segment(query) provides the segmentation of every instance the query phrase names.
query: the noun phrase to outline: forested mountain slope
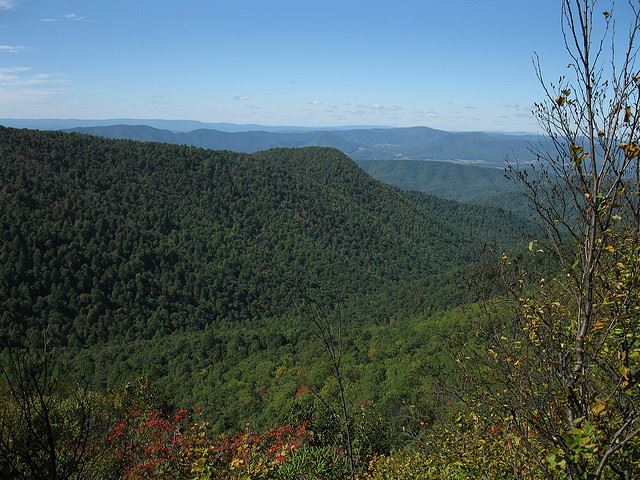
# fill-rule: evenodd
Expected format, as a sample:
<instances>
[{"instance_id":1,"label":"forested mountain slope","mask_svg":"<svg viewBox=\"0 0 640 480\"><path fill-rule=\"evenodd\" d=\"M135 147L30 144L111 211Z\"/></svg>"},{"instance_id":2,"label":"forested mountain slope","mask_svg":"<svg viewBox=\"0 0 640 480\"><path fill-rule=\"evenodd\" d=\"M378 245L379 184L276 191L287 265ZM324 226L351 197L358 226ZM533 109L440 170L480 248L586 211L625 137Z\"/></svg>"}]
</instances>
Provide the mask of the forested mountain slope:
<instances>
[{"instance_id":1,"label":"forested mountain slope","mask_svg":"<svg viewBox=\"0 0 640 480\"><path fill-rule=\"evenodd\" d=\"M373 180L342 153L331 149L275 150L249 155L162 144L116 141L74 134L0 128L0 259L1 343L22 342L45 327L56 344L86 345L108 340L155 336L214 325L223 321L257 321L291 311L301 296L325 294L340 297L379 290L390 284L440 273L477 258L483 240L509 243L529 228L498 209L473 208L407 193Z\"/></svg>"},{"instance_id":2,"label":"forested mountain slope","mask_svg":"<svg viewBox=\"0 0 640 480\"><path fill-rule=\"evenodd\" d=\"M536 217L524 195L521 184L514 180L506 177L504 168L470 165L439 161L399 160L358 160L358 165L374 178L406 190L419 191L427 194L468 204L499 208L512 213L524 219Z\"/></svg>"},{"instance_id":3,"label":"forested mountain slope","mask_svg":"<svg viewBox=\"0 0 640 480\"><path fill-rule=\"evenodd\" d=\"M515 192L519 189L516 183L505 177L504 168L496 168L457 164L449 162L433 161L399 160L359 160L357 164L373 177L386 183L408 190L414 190L441 197L461 201L477 201L484 198L507 192Z\"/></svg>"}]
</instances>

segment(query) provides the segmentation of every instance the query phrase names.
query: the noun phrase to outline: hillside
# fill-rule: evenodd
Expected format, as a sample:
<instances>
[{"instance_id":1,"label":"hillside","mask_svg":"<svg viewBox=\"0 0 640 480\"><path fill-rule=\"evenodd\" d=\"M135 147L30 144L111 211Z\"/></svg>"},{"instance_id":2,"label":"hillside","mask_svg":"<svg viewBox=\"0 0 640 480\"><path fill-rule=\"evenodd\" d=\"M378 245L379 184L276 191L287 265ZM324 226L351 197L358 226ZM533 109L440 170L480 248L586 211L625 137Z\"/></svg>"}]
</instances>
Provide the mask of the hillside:
<instances>
[{"instance_id":1,"label":"hillside","mask_svg":"<svg viewBox=\"0 0 640 480\"><path fill-rule=\"evenodd\" d=\"M276 147L324 146L337 148L355 160L407 159L418 160L442 160L502 166L507 158L517 158L523 162L531 158L530 147L532 138L525 136L491 134L476 132L450 132L423 127L397 128L368 128L345 130L324 130L301 132L271 132L261 131L227 132L209 129L198 129L187 132L175 132L142 125L113 125L75 128L73 131L111 138L117 138L191 145L206 148L230 150L249 153Z\"/></svg>"},{"instance_id":2,"label":"hillside","mask_svg":"<svg viewBox=\"0 0 640 480\"><path fill-rule=\"evenodd\" d=\"M372 179L342 153L331 149L273 150L254 155L219 152L172 145L110 140L57 132L41 132L1 128L0 137L1 216L0 223L2 269L0 283L2 345L30 338L47 325L56 344L87 345L119 339L146 338L230 322L249 321L258 322L293 311L299 298L310 295L337 300L353 295L376 292L391 284L438 274L476 259L484 241L509 245L529 227L498 209L470 207L407 193Z\"/></svg>"},{"instance_id":3,"label":"hillside","mask_svg":"<svg viewBox=\"0 0 640 480\"><path fill-rule=\"evenodd\" d=\"M397 186L406 190L415 190L440 197L459 201L474 202L503 193L509 193L516 192L518 187L514 182L506 178L502 168L492 168L458 164L447 162L417 161L407 160L359 160L357 164L371 176L386 183Z\"/></svg>"}]
</instances>

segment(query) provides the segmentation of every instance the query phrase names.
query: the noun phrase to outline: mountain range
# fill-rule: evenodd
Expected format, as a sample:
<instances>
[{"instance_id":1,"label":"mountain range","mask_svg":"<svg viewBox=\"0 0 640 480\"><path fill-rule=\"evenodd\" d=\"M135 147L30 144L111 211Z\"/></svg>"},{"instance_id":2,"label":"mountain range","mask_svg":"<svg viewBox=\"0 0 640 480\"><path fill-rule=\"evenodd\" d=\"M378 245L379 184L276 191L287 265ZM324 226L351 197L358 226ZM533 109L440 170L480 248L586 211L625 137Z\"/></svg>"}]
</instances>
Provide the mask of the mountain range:
<instances>
[{"instance_id":1,"label":"mountain range","mask_svg":"<svg viewBox=\"0 0 640 480\"><path fill-rule=\"evenodd\" d=\"M384 126L360 125L336 126L324 127L310 126L274 125L246 124L239 124L224 122L204 122L193 120L143 119L120 118L112 119L63 119L51 118L35 119L13 118L0 118L0 125L15 128L23 128L43 130L61 130L79 127L91 127L117 125L144 125L160 129L165 129L177 132L186 132L197 129L214 129L227 132L260 131L275 132L300 132L330 130L360 129L375 128L389 128Z\"/></svg>"},{"instance_id":2,"label":"mountain range","mask_svg":"<svg viewBox=\"0 0 640 480\"><path fill-rule=\"evenodd\" d=\"M276 147L293 147L316 146L337 148L355 160L409 159L414 160L442 160L482 165L502 166L507 159L529 162L531 156L532 136L505 135L476 132L450 132L423 127L395 128L372 128L294 132L274 132L258 131L226 132L210 129L199 129L186 132L179 132L142 125L122 125L74 128L70 131L106 137L190 145L204 148L228 150L250 153Z\"/></svg>"}]
</instances>

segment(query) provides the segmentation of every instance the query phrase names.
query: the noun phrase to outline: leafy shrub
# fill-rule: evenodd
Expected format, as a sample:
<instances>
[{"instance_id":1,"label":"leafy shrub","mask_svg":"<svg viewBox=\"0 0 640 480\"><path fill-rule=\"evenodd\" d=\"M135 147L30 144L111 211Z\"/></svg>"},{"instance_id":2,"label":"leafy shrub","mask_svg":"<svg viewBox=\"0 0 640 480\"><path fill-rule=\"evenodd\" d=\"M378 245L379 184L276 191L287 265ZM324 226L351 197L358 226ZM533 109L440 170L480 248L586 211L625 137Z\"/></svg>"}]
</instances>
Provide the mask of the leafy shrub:
<instances>
[{"instance_id":1,"label":"leafy shrub","mask_svg":"<svg viewBox=\"0 0 640 480\"><path fill-rule=\"evenodd\" d=\"M340 451L334 448L328 447L303 445L300 449L296 450L286 462L281 465L274 477L278 480L314 480L318 479L327 480L341 480L349 477L349 463L347 457Z\"/></svg>"},{"instance_id":2,"label":"leafy shrub","mask_svg":"<svg viewBox=\"0 0 640 480\"><path fill-rule=\"evenodd\" d=\"M375 456L370 460L367 471L362 477L366 480L434 480L438 479L469 480L483 478L499 480L510 480L514 478L531 480L545 478L543 465L534 465L529 458L528 451L532 448L541 448L536 443L535 436L532 431L531 440L524 446L520 436L508 420L496 418L489 422L475 414L460 415L452 424L442 426L425 433L423 437L423 446L418 452L410 453L405 452Z\"/></svg>"}]
</instances>

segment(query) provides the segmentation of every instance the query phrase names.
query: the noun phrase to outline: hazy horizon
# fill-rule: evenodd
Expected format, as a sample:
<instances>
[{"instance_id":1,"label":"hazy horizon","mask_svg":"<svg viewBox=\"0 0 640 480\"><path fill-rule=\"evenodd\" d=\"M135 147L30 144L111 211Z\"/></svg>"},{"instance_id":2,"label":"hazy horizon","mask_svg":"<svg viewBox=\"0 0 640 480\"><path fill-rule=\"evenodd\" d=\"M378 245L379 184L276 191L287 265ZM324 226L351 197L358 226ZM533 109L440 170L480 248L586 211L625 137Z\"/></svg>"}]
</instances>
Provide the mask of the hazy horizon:
<instances>
[{"instance_id":1,"label":"hazy horizon","mask_svg":"<svg viewBox=\"0 0 640 480\"><path fill-rule=\"evenodd\" d=\"M0 117L0 125L14 127L13 122L67 122L71 123L76 122L84 123L95 122L104 122L105 127L118 124L110 122L132 122L125 125L137 125L150 126L154 128L163 128L151 126L148 122L186 123L201 124L206 128L213 128L217 125L225 125L238 127L238 131L244 131L241 127L263 127L269 129L318 130L372 129L418 128L422 127L451 132L470 133L477 132L491 134L520 135L537 135L541 132L533 131L486 130L468 129L440 129L427 125L410 124L405 125L369 124L298 124L272 123L268 124L248 122L242 123L219 121L210 121L186 118L116 118L112 117L98 118L88 117L84 118L40 117L35 116L18 118ZM16 128L32 128L19 126Z\"/></svg>"}]
</instances>

